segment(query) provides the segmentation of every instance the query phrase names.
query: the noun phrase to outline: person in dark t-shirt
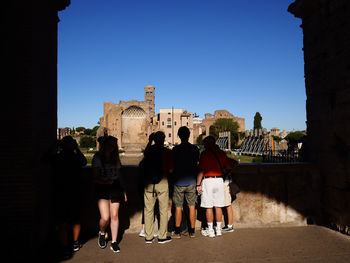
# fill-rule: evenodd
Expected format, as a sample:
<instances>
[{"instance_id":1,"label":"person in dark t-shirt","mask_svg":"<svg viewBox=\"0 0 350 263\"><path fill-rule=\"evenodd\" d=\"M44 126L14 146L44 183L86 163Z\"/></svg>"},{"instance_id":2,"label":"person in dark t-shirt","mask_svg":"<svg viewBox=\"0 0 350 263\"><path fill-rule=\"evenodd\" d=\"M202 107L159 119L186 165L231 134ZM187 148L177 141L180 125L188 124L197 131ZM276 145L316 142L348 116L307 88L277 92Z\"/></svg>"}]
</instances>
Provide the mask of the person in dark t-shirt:
<instances>
[{"instance_id":1,"label":"person in dark t-shirt","mask_svg":"<svg viewBox=\"0 0 350 263\"><path fill-rule=\"evenodd\" d=\"M196 189L196 183L197 169L199 158L199 148L189 142L190 130L185 126L181 126L178 131L178 135L181 140L181 144L176 146L173 148L174 164L174 185L173 202L175 206L175 231L174 238L181 238L180 229L184 200L185 198L189 209L189 216L190 226L189 233L190 237L195 237L195 228L196 212L195 207L197 198Z\"/></svg>"}]
</instances>

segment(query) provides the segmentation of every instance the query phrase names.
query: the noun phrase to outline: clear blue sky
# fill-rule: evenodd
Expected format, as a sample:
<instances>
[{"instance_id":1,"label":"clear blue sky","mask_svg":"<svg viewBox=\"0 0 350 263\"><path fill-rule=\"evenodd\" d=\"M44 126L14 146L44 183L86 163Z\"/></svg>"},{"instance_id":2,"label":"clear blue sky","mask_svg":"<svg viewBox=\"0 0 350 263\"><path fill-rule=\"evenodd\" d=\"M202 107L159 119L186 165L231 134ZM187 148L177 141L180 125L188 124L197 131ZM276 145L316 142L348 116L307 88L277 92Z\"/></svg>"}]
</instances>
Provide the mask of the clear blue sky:
<instances>
[{"instance_id":1,"label":"clear blue sky","mask_svg":"<svg viewBox=\"0 0 350 263\"><path fill-rule=\"evenodd\" d=\"M277 127L288 130L304 130L306 126L305 91L301 20L288 13L287 9L292 0L112 0L72 0L70 5L66 10L59 12L58 37L58 127L94 127L103 115L103 102L108 101L117 103L134 99L144 100L144 86L151 85L156 86L156 113L161 108L183 108L204 118L204 113L212 113L216 110L225 109L231 112L234 116L245 118L247 130L252 128L255 113L260 112L263 118L262 122L263 128Z\"/></svg>"}]
</instances>

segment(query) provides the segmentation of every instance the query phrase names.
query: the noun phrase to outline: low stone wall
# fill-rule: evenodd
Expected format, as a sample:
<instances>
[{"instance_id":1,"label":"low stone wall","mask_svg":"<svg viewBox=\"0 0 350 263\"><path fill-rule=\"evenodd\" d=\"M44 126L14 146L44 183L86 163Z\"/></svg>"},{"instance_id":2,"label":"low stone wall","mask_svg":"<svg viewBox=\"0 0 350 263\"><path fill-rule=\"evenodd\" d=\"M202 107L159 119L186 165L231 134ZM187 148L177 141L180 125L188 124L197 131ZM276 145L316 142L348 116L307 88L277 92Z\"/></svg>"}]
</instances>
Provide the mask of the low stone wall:
<instances>
[{"instance_id":1,"label":"low stone wall","mask_svg":"<svg viewBox=\"0 0 350 263\"><path fill-rule=\"evenodd\" d=\"M235 176L241 190L233 204L234 218L235 227L265 227L287 225L306 225L307 221L316 223L320 215L320 185L319 174L315 168L310 164L242 164L235 170ZM138 166L123 166L123 175L128 187L128 200L127 204L122 204L120 211L120 224L121 232L135 233L140 230L141 224L142 208L143 208L141 195L137 192L138 172ZM91 168L87 166L84 170L85 177L84 184L86 191L83 220L83 230L96 234L98 230L98 224L99 216L97 206L94 197L94 188L91 182ZM203 215L203 211L198 208L198 219L196 225L198 229L201 225L200 219ZM171 214L171 199L169 202L169 218Z\"/></svg>"},{"instance_id":2,"label":"low stone wall","mask_svg":"<svg viewBox=\"0 0 350 263\"><path fill-rule=\"evenodd\" d=\"M233 204L234 216L234 220L236 227L240 226L244 227L263 226L268 226L285 224L292 225L304 225L308 222L318 223L320 216L320 179L318 171L310 164L295 163L297 164L252 164L240 165L237 169L235 173L236 178L241 190Z\"/></svg>"}]
</instances>

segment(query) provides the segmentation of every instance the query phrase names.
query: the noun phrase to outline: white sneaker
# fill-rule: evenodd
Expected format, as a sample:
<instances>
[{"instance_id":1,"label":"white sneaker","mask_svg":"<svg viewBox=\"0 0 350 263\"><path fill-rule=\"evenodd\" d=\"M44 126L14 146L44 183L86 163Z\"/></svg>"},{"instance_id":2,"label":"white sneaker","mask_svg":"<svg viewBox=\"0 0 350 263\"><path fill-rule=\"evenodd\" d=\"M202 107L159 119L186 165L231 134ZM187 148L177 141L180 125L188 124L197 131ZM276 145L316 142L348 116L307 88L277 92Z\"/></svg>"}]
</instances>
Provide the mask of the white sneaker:
<instances>
[{"instance_id":1,"label":"white sneaker","mask_svg":"<svg viewBox=\"0 0 350 263\"><path fill-rule=\"evenodd\" d=\"M208 236L211 238L214 238L215 237L215 233L214 229L208 229L207 232L208 232Z\"/></svg>"},{"instance_id":2,"label":"white sneaker","mask_svg":"<svg viewBox=\"0 0 350 263\"><path fill-rule=\"evenodd\" d=\"M142 229L139 234L139 237L145 237L145 230Z\"/></svg>"},{"instance_id":3,"label":"white sneaker","mask_svg":"<svg viewBox=\"0 0 350 263\"><path fill-rule=\"evenodd\" d=\"M201 228L201 235L206 236L208 236L208 229L207 228L203 228L202 230Z\"/></svg>"},{"instance_id":4,"label":"white sneaker","mask_svg":"<svg viewBox=\"0 0 350 263\"><path fill-rule=\"evenodd\" d=\"M222 232L220 228L216 228L216 236L222 236Z\"/></svg>"}]
</instances>

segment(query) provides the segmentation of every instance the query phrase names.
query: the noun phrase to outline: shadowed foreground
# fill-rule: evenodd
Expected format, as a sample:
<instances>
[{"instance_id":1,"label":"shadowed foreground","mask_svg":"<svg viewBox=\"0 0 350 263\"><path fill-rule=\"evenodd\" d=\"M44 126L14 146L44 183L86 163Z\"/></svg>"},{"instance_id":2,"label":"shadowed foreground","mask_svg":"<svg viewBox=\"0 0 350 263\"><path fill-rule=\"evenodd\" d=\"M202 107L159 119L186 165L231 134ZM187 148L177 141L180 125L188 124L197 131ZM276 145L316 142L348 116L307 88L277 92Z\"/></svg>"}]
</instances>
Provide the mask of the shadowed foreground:
<instances>
[{"instance_id":1,"label":"shadowed foreground","mask_svg":"<svg viewBox=\"0 0 350 263\"><path fill-rule=\"evenodd\" d=\"M144 239L139 237L138 234L125 234L120 245L121 253L114 253L110 250L109 246L105 249L100 249L97 244L97 238L90 239L71 259L65 262L180 262L249 262L253 263L260 262L333 262L350 262L350 237L323 227L315 226L306 226L304 227L286 227L237 229L232 233L226 233L221 237L212 238L203 237L197 232L196 238L192 239L186 236L166 244L159 244L154 241L153 244L145 244Z\"/></svg>"}]
</instances>

